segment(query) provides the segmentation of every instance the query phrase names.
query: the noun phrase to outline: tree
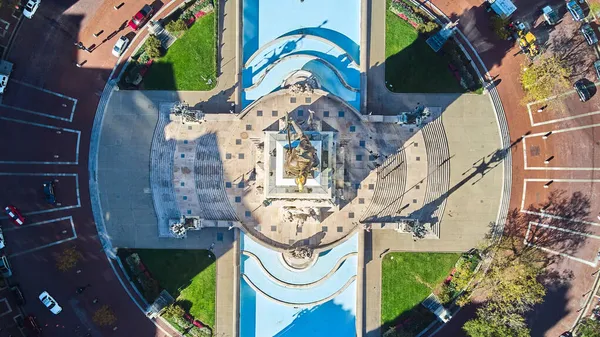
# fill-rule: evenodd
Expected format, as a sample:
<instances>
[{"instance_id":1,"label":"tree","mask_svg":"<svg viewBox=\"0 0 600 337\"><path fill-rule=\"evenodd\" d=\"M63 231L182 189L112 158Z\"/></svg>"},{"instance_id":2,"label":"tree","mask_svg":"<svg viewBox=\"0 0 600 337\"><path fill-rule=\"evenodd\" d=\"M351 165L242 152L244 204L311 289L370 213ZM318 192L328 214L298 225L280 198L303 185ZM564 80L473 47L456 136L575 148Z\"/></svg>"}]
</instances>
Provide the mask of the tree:
<instances>
[{"instance_id":1,"label":"tree","mask_svg":"<svg viewBox=\"0 0 600 337\"><path fill-rule=\"evenodd\" d=\"M471 337L529 337L529 332L523 315L536 304L542 302L545 294L545 288L538 280L543 271L543 264L538 261L536 256L514 247L510 241L506 247L501 241L482 250L488 253L493 253L494 258L483 280L478 284L478 288L485 297L485 302L477 311L477 317L465 323L463 328Z\"/></svg>"},{"instance_id":2,"label":"tree","mask_svg":"<svg viewBox=\"0 0 600 337\"><path fill-rule=\"evenodd\" d=\"M165 27L166 30L171 33L179 33L184 31L188 29L188 27L184 20L180 18L180 19L172 21L169 22Z\"/></svg>"},{"instance_id":3,"label":"tree","mask_svg":"<svg viewBox=\"0 0 600 337\"><path fill-rule=\"evenodd\" d=\"M161 53L161 43L159 39L155 36L154 35L150 35L146 41L145 46L145 51L148 55L151 58L155 58L160 57Z\"/></svg>"},{"instance_id":4,"label":"tree","mask_svg":"<svg viewBox=\"0 0 600 337\"><path fill-rule=\"evenodd\" d=\"M74 247L64 249L57 257L56 260L56 265L59 270L65 272L75 267L78 261L82 258L82 254Z\"/></svg>"},{"instance_id":5,"label":"tree","mask_svg":"<svg viewBox=\"0 0 600 337\"><path fill-rule=\"evenodd\" d=\"M102 307L95 312L92 318L92 319L97 325L102 326L108 326L114 324L116 321L116 317L110 306L106 305L103 305Z\"/></svg>"},{"instance_id":6,"label":"tree","mask_svg":"<svg viewBox=\"0 0 600 337\"><path fill-rule=\"evenodd\" d=\"M521 83L526 93L525 98L526 102L539 101L561 93L569 89L570 85L569 78L571 74L571 70L566 66L562 60L557 57L548 57L539 60L531 65L522 69L520 76Z\"/></svg>"},{"instance_id":7,"label":"tree","mask_svg":"<svg viewBox=\"0 0 600 337\"><path fill-rule=\"evenodd\" d=\"M500 252L493 263L485 277L480 283L481 288L485 290L488 295L488 299L491 303L496 304L499 310L513 310L516 312L523 313L528 310L534 305L542 302L545 292L545 287L536 279L542 273L542 268L538 266L529 264L519 259L511 259L509 255Z\"/></svg>"},{"instance_id":8,"label":"tree","mask_svg":"<svg viewBox=\"0 0 600 337\"><path fill-rule=\"evenodd\" d=\"M509 20L505 18L504 19L499 16L495 15L493 15L490 20L491 29L500 39L505 40L509 38L510 34L507 28L508 24L509 24Z\"/></svg>"},{"instance_id":9,"label":"tree","mask_svg":"<svg viewBox=\"0 0 600 337\"><path fill-rule=\"evenodd\" d=\"M577 327L577 336L582 337L600 337L600 321L589 319L591 318L584 318Z\"/></svg>"},{"instance_id":10,"label":"tree","mask_svg":"<svg viewBox=\"0 0 600 337\"><path fill-rule=\"evenodd\" d=\"M478 312L478 317L474 319L467 321L463 327L469 336L474 337L529 337L530 333L524 322L524 317L517 315L511 319L503 319L502 314L494 314L492 321L487 318L479 317L479 309ZM512 325L508 323L511 321L517 321L523 324Z\"/></svg>"}]
</instances>

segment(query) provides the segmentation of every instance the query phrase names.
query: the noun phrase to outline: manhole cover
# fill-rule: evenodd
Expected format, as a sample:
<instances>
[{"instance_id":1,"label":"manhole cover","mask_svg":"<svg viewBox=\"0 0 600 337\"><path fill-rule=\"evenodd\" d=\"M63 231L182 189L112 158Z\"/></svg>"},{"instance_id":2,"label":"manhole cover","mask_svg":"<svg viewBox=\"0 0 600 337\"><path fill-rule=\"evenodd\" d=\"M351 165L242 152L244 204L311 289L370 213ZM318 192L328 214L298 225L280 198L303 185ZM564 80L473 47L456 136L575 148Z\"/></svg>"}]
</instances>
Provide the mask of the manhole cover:
<instances>
[{"instance_id":1,"label":"manhole cover","mask_svg":"<svg viewBox=\"0 0 600 337\"><path fill-rule=\"evenodd\" d=\"M538 146L531 146L530 148L530 152L531 156L539 156L540 154L540 147Z\"/></svg>"},{"instance_id":2,"label":"manhole cover","mask_svg":"<svg viewBox=\"0 0 600 337\"><path fill-rule=\"evenodd\" d=\"M240 136L242 139L247 139L248 137L248 133L246 132L242 132Z\"/></svg>"}]
</instances>

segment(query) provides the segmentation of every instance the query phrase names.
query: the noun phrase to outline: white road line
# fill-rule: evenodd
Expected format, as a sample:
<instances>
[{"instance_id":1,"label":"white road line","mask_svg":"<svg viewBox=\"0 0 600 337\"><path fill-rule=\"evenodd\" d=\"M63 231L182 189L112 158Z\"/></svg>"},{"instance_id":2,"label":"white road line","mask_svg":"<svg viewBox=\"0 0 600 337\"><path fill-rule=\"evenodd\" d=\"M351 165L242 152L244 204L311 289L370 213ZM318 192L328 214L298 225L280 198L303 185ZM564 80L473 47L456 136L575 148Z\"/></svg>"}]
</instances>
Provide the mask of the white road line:
<instances>
[{"instance_id":1,"label":"white road line","mask_svg":"<svg viewBox=\"0 0 600 337\"><path fill-rule=\"evenodd\" d=\"M556 130L552 130L552 134L556 134L566 132L574 131L578 130L591 128L600 126L600 122L595 124L586 125L574 127L561 129ZM548 132L541 132L540 133L530 134L523 137L525 138L536 137L545 135Z\"/></svg>"},{"instance_id":2,"label":"white road line","mask_svg":"<svg viewBox=\"0 0 600 337\"><path fill-rule=\"evenodd\" d=\"M532 126L538 126L556 123L580 118L587 117L595 115L600 114L600 111L594 111L596 112L591 112L579 115L566 117L542 122L533 123Z\"/></svg>"},{"instance_id":3,"label":"white road line","mask_svg":"<svg viewBox=\"0 0 600 337\"><path fill-rule=\"evenodd\" d=\"M598 239L600 240L600 236L572 230L565 228L549 225L547 224L530 221L530 225L533 224L536 226L544 228L553 229L564 232L579 235L584 236L589 238Z\"/></svg>"},{"instance_id":4,"label":"white road line","mask_svg":"<svg viewBox=\"0 0 600 337\"><path fill-rule=\"evenodd\" d=\"M15 79L11 79L11 82L17 83L28 87L42 91L59 97L70 100L77 103L77 99L58 93L50 90L32 85Z\"/></svg>"},{"instance_id":5,"label":"white road line","mask_svg":"<svg viewBox=\"0 0 600 337\"><path fill-rule=\"evenodd\" d=\"M4 232L8 232L18 230L25 228L39 226L50 223L72 219L72 216L67 216L65 217L64 217L53 219L23 225L18 227L14 226L3 229Z\"/></svg>"},{"instance_id":6,"label":"white road line","mask_svg":"<svg viewBox=\"0 0 600 337\"><path fill-rule=\"evenodd\" d=\"M70 122L72 121L71 119L48 114L34 111L32 110L27 109L8 105L1 103L0 102L0 107L3 107L12 109L23 112L40 116L48 118Z\"/></svg>"},{"instance_id":7,"label":"white road line","mask_svg":"<svg viewBox=\"0 0 600 337\"><path fill-rule=\"evenodd\" d=\"M528 214L537 215L544 217L561 220L572 222L582 223L594 226L600 226L600 223L582 220L572 219L559 216L544 212L540 212L530 211L525 209L525 204L527 184L529 182L548 182L549 180L553 180L553 182L576 182L574 183L582 182L586 183L593 182L600 182L600 179L551 179L529 178L524 179L521 207L520 212Z\"/></svg>"},{"instance_id":8,"label":"white road line","mask_svg":"<svg viewBox=\"0 0 600 337\"><path fill-rule=\"evenodd\" d=\"M64 132L75 133L77 136L75 152L75 162L65 161L67 162L59 161L54 162L38 161L4 161L0 160L0 164L30 164L53 165L78 165L79 151L81 136L81 131L67 128L62 128L54 126L38 123L30 122L12 118L6 117L0 117L0 120L4 120L12 122L17 123L35 126L59 131Z\"/></svg>"},{"instance_id":9,"label":"white road line","mask_svg":"<svg viewBox=\"0 0 600 337\"><path fill-rule=\"evenodd\" d=\"M12 254L8 256L10 258L22 255L33 252L50 247L66 242L71 241L77 238L77 235L72 217L70 215L68 218L70 220L72 232L73 235L71 237L61 240L60 240L47 244L34 248L17 253Z\"/></svg>"},{"instance_id":10,"label":"white road line","mask_svg":"<svg viewBox=\"0 0 600 337\"><path fill-rule=\"evenodd\" d=\"M4 316L11 313L13 311L7 299L5 298L0 298L0 302L4 302L6 306L7 310L4 312L0 314L0 317Z\"/></svg>"},{"instance_id":11,"label":"white road line","mask_svg":"<svg viewBox=\"0 0 600 337\"><path fill-rule=\"evenodd\" d=\"M68 128L65 128L48 125L40 123L30 122L22 120L6 117L0 117L1 120L5 120L23 124L25 124L42 127L56 130L69 132L76 133L81 133L81 131Z\"/></svg>"},{"instance_id":12,"label":"white road line","mask_svg":"<svg viewBox=\"0 0 600 337\"><path fill-rule=\"evenodd\" d=\"M0 176L34 176L57 177L75 177L75 183L77 203L76 205L72 205L60 207L44 210L23 213L23 215L33 215L53 212L71 209L81 207L80 193L79 188L78 173L14 173L0 172ZM8 216L0 216L0 220L8 219Z\"/></svg>"},{"instance_id":13,"label":"white road line","mask_svg":"<svg viewBox=\"0 0 600 337\"><path fill-rule=\"evenodd\" d=\"M551 254L558 255L565 257L584 264L588 265L592 267L596 267L599 263L597 261L591 262L590 261L575 257L571 255L554 250L548 248L533 244L528 241L529 237L530 229L532 224L538 224L534 222L529 222L528 227L525 238L524 237L523 243L528 246L536 248Z\"/></svg>"}]
</instances>

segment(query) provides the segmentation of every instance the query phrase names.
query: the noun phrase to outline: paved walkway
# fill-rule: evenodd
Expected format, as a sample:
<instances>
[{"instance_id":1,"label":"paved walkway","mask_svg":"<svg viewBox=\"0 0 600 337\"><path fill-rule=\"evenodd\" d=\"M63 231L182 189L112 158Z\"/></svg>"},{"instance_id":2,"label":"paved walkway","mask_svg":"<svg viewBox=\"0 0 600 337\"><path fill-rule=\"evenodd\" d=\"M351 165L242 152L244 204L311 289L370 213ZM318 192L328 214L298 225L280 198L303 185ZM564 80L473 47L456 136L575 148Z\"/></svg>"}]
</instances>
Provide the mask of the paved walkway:
<instances>
[{"instance_id":1,"label":"paved walkway","mask_svg":"<svg viewBox=\"0 0 600 337\"><path fill-rule=\"evenodd\" d=\"M237 34L241 18L239 7L241 4L241 0L219 0L219 38L218 45L220 46L218 56L218 73L217 84L215 88L209 91L190 91L186 92L166 91L142 91L147 98L154 102L163 101L172 101L183 100L191 105L208 113L219 112L227 112L232 109L239 113L240 109L238 102L239 102L239 90L238 86L239 66L239 59L235 57L239 52Z\"/></svg>"},{"instance_id":2,"label":"paved walkway","mask_svg":"<svg viewBox=\"0 0 600 337\"><path fill-rule=\"evenodd\" d=\"M600 123L600 115L594 115L583 118L556 120L549 124L531 124L526 107L520 104L523 93L518 77L522 65L528 61L520 52L518 46L512 42L500 41L489 28L489 15L479 0L435 0L431 1L453 20L460 19L459 27L467 36L479 53L484 63L493 75L509 121L511 140L514 141L526 134L544 134L549 131L567 130L574 136L567 144L579 144L568 151L564 149L565 142L547 142L537 153L535 147L524 148L525 144L516 142L512 150L513 170L513 179L510 209L519 211L524 200L528 200L526 206L531 202L536 208L547 199L548 188L542 193L531 188L531 184L526 184L526 180L551 178L557 180L565 180L561 187L569 191L569 195L576 191L581 191L585 196L590 189L570 178L576 177L591 182L595 177L594 171L578 172L567 170L557 170L552 168L558 160L549 164L547 169L530 170L525 163L525 153L531 158L533 154L545 158L551 155L556 155L561 158L561 162L568 162L571 168L596 167L595 163L590 164L591 157L589 150L598 139L597 133L589 132L589 126ZM530 327L534 336L556 336L569 329L577 319L589 290L593 287L594 278L590 275L597 269L569 259L565 259L549 268L559 273L571 273L574 277L562 285L548 288L544 304L538 306L530 319ZM460 313L437 335L457 337L466 335L458 323L474 317L473 312ZM546 5L557 5L565 2L536 0L518 8L513 17L518 18L529 15L531 10ZM587 112L592 102L581 103L575 100L574 104L569 104L569 111L574 115ZM585 246L578 248L579 254L595 254L598 250L597 240L588 240ZM561 25L570 23L570 15L566 12L564 21L551 31L562 29ZM598 208L591 206L589 217L594 221ZM555 112L547 109L544 116L549 117ZM585 186L593 186L592 182ZM579 34L573 30L572 34Z\"/></svg>"},{"instance_id":3,"label":"paved walkway","mask_svg":"<svg viewBox=\"0 0 600 337\"><path fill-rule=\"evenodd\" d=\"M216 249L217 258L216 275L216 295L215 332L214 337L234 337L238 336L238 332L239 276L239 249L238 244L239 240L237 238L239 233L235 233L235 238L231 245L227 247L224 246ZM234 236L234 231L229 231L229 237Z\"/></svg>"},{"instance_id":4,"label":"paved walkway","mask_svg":"<svg viewBox=\"0 0 600 337\"><path fill-rule=\"evenodd\" d=\"M394 93L388 90L385 84L385 63L386 59L385 55L386 11L387 11L386 0L373 0L370 4L370 29L368 41L369 57L367 77L367 113L372 112L376 114L394 115L404 111L411 111L419 102L428 106L446 106L458 98L462 94L438 94L416 93Z\"/></svg>"},{"instance_id":5,"label":"paved walkway","mask_svg":"<svg viewBox=\"0 0 600 337\"><path fill-rule=\"evenodd\" d=\"M451 251L462 252L474 247L489 230L488 224L496 220L500 203L503 180L502 167L496 152L501 146L494 114L488 95L463 95L447 107L441 117L447 135L450 158L450 190L442 197L448 200L442 217L440 239L413 241L410 235L397 233L390 230L374 230L370 233L366 233L364 242L365 282L365 320L366 337L380 337L381 311L381 263L380 254L387 250L396 251L446 252Z\"/></svg>"}]
</instances>

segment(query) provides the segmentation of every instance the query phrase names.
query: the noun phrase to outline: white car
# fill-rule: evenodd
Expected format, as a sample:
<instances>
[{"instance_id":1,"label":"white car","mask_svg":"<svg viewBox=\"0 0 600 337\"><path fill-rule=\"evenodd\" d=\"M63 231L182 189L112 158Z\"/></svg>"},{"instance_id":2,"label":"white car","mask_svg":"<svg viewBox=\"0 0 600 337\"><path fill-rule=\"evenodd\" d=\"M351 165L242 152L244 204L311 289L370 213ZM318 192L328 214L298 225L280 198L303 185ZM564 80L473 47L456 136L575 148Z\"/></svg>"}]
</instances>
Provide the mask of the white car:
<instances>
[{"instance_id":1,"label":"white car","mask_svg":"<svg viewBox=\"0 0 600 337\"><path fill-rule=\"evenodd\" d=\"M31 19L34 14L37 10L41 2L41 0L28 0L23 10L23 15L28 18Z\"/></svg>"},{"instance_id":2,"label":"white car","mask_svg":"<svg viewBox=\"0 0 600 337\"><path fill-rule=\"evenodd\" d=\"M40 301L55 315L59 314L62 310L62 309L54 299L47 293L49 292L43 291L39 296Z\"/></svg>"},{"instance_id":3,"label":"white car","mask_svg":"<svg viewBox=\"0 0 600 337\"><path fill-rule=\"evenodd\" d=\"M112 51L112 54L117 57L121 56L130 43L130 40L125 36L121 36L117 41Z\"/></svg>"},{"instance_id":4,"label":"white car","mask_svg":"<svg viewBox=\"0 0 600 337\"><path fill-rule=\"evenodd\" d=\"M1 249L5 248L5 244L3 235L2 230L0 227L0 249Z\"/></svg>"}]
</instances>

